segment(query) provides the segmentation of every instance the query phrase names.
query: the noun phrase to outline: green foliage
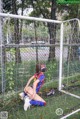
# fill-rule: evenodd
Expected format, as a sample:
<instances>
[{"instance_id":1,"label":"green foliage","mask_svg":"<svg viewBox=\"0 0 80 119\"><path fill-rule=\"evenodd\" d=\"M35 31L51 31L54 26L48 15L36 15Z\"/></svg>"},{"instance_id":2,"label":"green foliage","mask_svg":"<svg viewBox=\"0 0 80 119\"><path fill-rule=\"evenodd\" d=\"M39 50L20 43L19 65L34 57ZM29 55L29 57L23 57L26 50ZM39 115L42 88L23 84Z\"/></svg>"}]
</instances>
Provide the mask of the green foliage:
<instances>
[{"instance_id":1,"label":"green foliage","mask_svg":"<svg viewBox=\"0 0 80 119\"><path fill-rule=\"evenodd\" d=\"M49 0L48 1L46 0L47 1L39 0L41 1L37 0L39 1L33 2L33 4L31 3L34 9L33 10L30 15L31 16L37 17L35 16L40 17L41 15L45 18L50 18L50 13L49 9L51 8L51 5Z\"/></svg>"},{"instance_id":2,"label":"green foliage","mask_svg":"<svg viewBox=\"0 0 80 119\"><path fill-rule=\"evenodd\" d=\"M62 16L63 21L64 20L75 18L80 18L80 15L79 11L80 13L79 7L80 9L80 5L78 4L58 4L57 9L58 7L58 13L64 14Z\"/></svg>"},{"instance_id":3,"label":"green foliage","mask_svg":"<svg viewBox=\"0 0 80 119\"><path fill-rule=\"evenodd\" d=\"M0 101L1 102L0 105L0 110L4 110L8 111L9 115L9 119L16 119L14 118L21 119L42 119L40 118L45 119L52 119L50 118L54 117L54 119L60 119L60 117L69 113L70 113L75 110L79 108L80 108L80 104L79 99L77 99L73 97L69 96L65 94L63 94L55 90L56 91L54 95L52 96L48 96L42 95L45 100L46 100L47 104L45 107L38 107L40 106L36 107L38 106L35 107L31 106L31 108L27 110L27 111L26 113L23 109L23 102L19 99L18 94L19 93L12 92L8 92L8 94L6 95L4 95L4 99L7 99L3 101L3 104L1 100ZM57 108L62 108L63 110L63 115L60 115L62 116L56 114L56 109L59 109ZM77 119L79 119L80 113L76 113L76 114L68 118L71 119L73 118L71 117L75 118L74 117ZM50 88L53 83L54 87L56 85L57 87L56 82L56 81L52 82L48 85L47 89L48 88ZM44 87L46 88L45 85ZM11 97L12 95L12 99ZM79 93L79 90L78 91Z\"/></svg>"},{"instance_id":4,"label":"green foliage","mask_svg":"<svg viewBox=\"0 0 80 119\"><path fill-rule=\"evenodd\" d=\"M72 76L72 75L80 72L80 61L78 59L77 61L73 60L75 61L65 62L64 64L64 68L63 66L65 78L67 76Z\"/></svg>"},{"instance_id":5,"label":"green foliage","mask_svg":"<svg viewBox=\"0 0 80 119\"><path fill-rule=\"evenodd\" d=\"M39 37L39 38L47 38L48 37L48 29L47 26L45 25L45 23L42 23L42 22L35 22L36 25L36 27L34 26L34 23L32 23L32 21L29 22L27 23L26 21L26 24L27 24L27 29L26 28L23 28L23 35L24 35L24 37L29 37L29 38L31 37L34 38L37 37L37 38ZM36 30L36 34L35 34L35 30ZM32 25L31 27L30 25ZM35 35L36 35L36 36Z\"/></svg>"},{"instance_id":6,"label":"green foliage","mask_svg":"<svg viewBox=\"0 0 80 119\"><path fill-rule=\"evenodd\" d=\"M7 63L6 66L6 75L7 79L6 79L8 83L7 82L7 87L8 89L6 90L13 90L14 88L14 77L13 79L14 75L14 69L15 63L12 58L12 61ZM15 53L14 49L10 49L10 53L14 55Z\"/></svg>"},{"instance_id":7,"label":"green foliage","mask_svg":"<svg viewBox=\"0 0 80 119\"><path fill-rule=\"evenodd\" d=\"M13 78L14 66L14 62L13 62L9 64L8 62L6 72L8 84L8 87L11 91L14 87L14 82Z\"/></svg>"},{"instance_id":8,"label":"green foliage","mask_svg":"<svg viewBox=\"0 0 80 119\"><path fill-rule=\"evenodd\" d=\"M51 61L46 64L47 70L45 74L46 76L46 81L49 81L55 79L57 77L58 69L57 70L58 67L57 66L58 62L56 61Z\"/></svg>"},{"instance_id":9,"label":"green foliage","mask_svg":"<svg viewBox=\"0 0 80 119\"><path fill-rule=\"evenodd\" d=\"M11 10L12 0L3 0L3 9L7 12L9 12Z\"/></svg>"}]
</instances>

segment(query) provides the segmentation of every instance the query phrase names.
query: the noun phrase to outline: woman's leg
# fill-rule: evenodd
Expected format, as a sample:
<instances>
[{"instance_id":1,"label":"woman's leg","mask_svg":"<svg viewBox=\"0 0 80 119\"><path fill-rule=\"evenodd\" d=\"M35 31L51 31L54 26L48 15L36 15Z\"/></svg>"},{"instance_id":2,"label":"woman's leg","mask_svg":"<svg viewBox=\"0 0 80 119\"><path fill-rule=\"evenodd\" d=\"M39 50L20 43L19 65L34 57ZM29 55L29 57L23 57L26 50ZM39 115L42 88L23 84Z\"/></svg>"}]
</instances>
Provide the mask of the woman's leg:
<instances>
[{"instance_id":1,"label":"woman's leg","mask_svg":"<svg viewBox=\"0 0 80 119\"><path fill-rule=\"evenodd\" d=\"M33 94L33 88L31 87L26 87L24 90L24 92L28 95L30 99L27 99L26 97L24 105L24 110L27 110L28 107L30 107L30 105L41 106L45 106L46 104L45 100L41 98L37 93L34 98L35 99L31 99L31 98Z\"/></svg>"},{"instance_id":2,"label":"woman's leg","mask_svg":"<svg viewBox=\"0 0 80 119\"><path fill-rule=\"evenodd\" d=\"M27 94L31 100L31 96L33 95L33 88L32 87L28 87L24 89L25 93L27 93ZM45 100L41 98L38 94L36 94L33 100L35 100L45 102Z\"/></svg>"}]
</instances>

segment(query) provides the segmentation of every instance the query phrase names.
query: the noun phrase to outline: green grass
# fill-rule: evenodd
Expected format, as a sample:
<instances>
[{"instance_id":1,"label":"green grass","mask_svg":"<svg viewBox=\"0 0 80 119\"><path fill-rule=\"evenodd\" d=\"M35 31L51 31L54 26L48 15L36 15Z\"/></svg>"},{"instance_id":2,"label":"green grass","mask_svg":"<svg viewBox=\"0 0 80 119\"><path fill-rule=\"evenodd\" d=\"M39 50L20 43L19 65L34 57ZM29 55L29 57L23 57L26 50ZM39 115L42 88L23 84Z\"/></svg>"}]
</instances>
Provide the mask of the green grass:
<instances>
[{"instance_id":1,"label":"green grass","mask_svg":"<svg viewBox=\"0 0 80 119\"><path fill-rule=\"evenodd\" d=\"M24 118L29 119L60 119L60 117L69 113L70 113L75 110L79 108L80 108L80 100L75 98L59 92L57 89L57 83L59 82L56 81L52 82L45 84L41 91L42 91L42 97L46 100L47 104L45 107L31 106L31 108L25 112L23 109L23 101L20 100L18 96L18 93L14 93L16 94L10 97L6 99L8 100L4 100L7 97L3 96L3 100L1 100L0 103L0 110L3 111L8 111L9 115L9 118L7 119L26 119ZM51 96L46 96L47 90L48 92L50 88L52 88L55 87L55 94ZM63 115L60 116L56 114L56 111L58 108L62 108L63 112ZM70 117L69 119L74 119L74 116L77 119L79 119L80 115L80 113L76 113L76 114ZM80 90L75 91L76 92L76 94L79 93ZM74 93L74 91L72 92Z\"/></svg>"},{"instance_id":2,"label":"green grass","mask_svg":"<svg viewBox=\"0 0 80 119\"><path fill-rule=\"evenodd\" d=\"M19 100L18 96L16 99L14 99L8 104L1 109L4 110L8 111L9 115L9 119L16 119L14 118L19 119L26 119L24 118L29 119L60 119L61 116L58 116L56 113L56 109L61 108L63 109L63 115L65 115L69 113L73 110L78 109L76 108L80 108L80 103L78 99L68 96L64 94L60 94L56 95L47 97L44 97L47 103L48 104L44 107L39 107L35 106L37 107L32 107L28 110L25 112L23 109L23 102ZM78 117L79 115L80 114L75 115Z\"/></svg>"}]
</instances>

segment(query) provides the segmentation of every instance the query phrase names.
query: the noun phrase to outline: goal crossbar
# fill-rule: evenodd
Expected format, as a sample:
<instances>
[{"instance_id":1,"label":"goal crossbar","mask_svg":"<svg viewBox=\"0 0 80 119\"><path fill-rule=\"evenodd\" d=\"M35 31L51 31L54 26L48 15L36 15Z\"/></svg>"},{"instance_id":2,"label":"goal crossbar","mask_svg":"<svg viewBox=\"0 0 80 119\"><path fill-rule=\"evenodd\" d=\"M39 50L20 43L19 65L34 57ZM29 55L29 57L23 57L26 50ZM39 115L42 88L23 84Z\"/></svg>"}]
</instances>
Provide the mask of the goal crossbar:
<instances>
[{"instance_id":1,"label":"goal crossbar","mask_svg":"<svg viewBox=\"0 0 80 119\"><path fill-rule=\"evenodd\" d=\"M62 23L62 21L55 20L49 19L39 18L35 17L31 17L19 15L12 14L0 13L0 16L3 17L8 17L21 19L29 20L38 21L47 22L58 23Z\"/></svg>"}]
</instances>

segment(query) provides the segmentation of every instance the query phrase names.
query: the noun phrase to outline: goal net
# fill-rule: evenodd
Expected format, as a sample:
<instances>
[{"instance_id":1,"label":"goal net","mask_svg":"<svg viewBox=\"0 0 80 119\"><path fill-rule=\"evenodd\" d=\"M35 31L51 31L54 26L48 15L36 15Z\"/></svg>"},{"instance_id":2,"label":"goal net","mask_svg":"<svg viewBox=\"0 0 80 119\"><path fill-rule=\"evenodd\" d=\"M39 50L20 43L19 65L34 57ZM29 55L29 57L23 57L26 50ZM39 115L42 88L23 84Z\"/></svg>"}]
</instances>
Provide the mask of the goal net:
<instances>
[{"instance_id":1,"label":"goal net","mask_svg":"<svg viewBox=\"0 0 80 119\"><path fill-rule=\"evenodd\" d=\"M79 24L80 21L76 19L72 19L74 20L64 21L63 24L63 31L61 32L63 32L62 36L63 34L62 39L64 40L60 42L62 42L61 45L61 49L62 47L61 53L62 57L59 58L62 58L61 64L62 68L61 66L62 73L61 71L62 75L62 79L61 84L62 82L61 88L63 91L64 89L67 94L67 91L73 94L74 97L75 95L75 97L80 99L80 90L79 92L80 88L80 25L79 27L80 22Z\"/></svg>"},{"instance_id":2,"label":"goal net","mask_svg":"<svg viewBox=\"0 0 80 119\"><path fill-rule=\"evenodd\" d=\"M79 66L79 55L79 40L80 35L79 28L79 20L76 19L68 21L60 21L45 19L32 17L28 17L19 15L0 13L0 27L0 39L0 72L0 106L0 111L7 110L9 114L9 118L15 119L17 117L20 119L24 118L33 119L41 118L48 119L54 117L56 119L60 118L62 115L66 115L66 111L67 113L71 111L73 106L75 107L75 106L80 104L75 97L79 98L80 94L79 90L80 88L79 83L80 85L79 75L80 71ZM43 108L35 107L30 110L26 113L24 112L23 108L23 104L19 98L18 94L22 91L24 90L24 86L25 86L28 80L35 72L35 67L36 63L45 64L47 68L45 75L46 76L45 83L42 88L42 89L39 94L41 96L46 100L47 104L47 106ZM71 96L70 98L65 94L70 94ZM50 96L50 91L54 91L51 94ZM72 100L72 105L70 105L70 104Z\"/></svg>"},{"instance_id":3,"label":"goal net","mask_svg":"<svg viewBox=\"0 0 80 119\"><path fill-rule=\"evenodd\" d=\"M60 44L61 48L60 46L60 68L59 72L60 70L59 79L59 90L64 93L73 97L77 98L79 102L80 96L80 21L77 19L71 19L73 20L68 20L63 22L62 27L62 40ZM68 115L62 117L61 119L64 119L80 111L80 110L80 106L78 107L79 109L75 110L73 108L73 110L70 114L66 114Z\"/></svg>"}]
</instances>

